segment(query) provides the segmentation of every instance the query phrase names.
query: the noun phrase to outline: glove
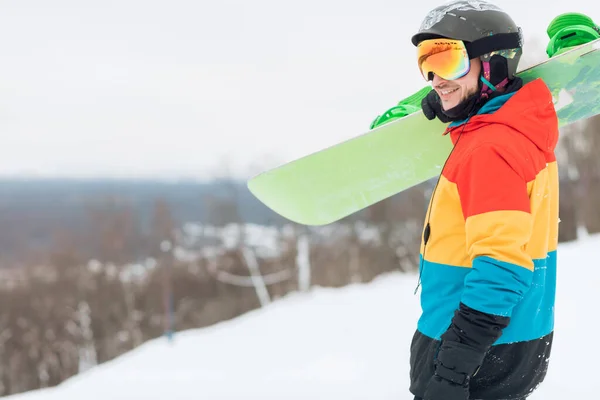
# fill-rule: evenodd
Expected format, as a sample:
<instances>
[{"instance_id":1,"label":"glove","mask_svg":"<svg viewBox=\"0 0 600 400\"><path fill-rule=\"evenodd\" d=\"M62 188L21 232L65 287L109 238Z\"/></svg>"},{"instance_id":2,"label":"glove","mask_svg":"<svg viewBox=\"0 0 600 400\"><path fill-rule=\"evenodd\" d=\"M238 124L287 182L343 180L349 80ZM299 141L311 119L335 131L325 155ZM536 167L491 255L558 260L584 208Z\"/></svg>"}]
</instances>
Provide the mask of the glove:
<instances>
[{"instance_id":1,"label":"glove","mask_svg":"<svg viewBox=\"0 0 600 400\"><path fill-rule=\"evenodd\" d=\"M424 114L428 120L432 120L437 117L441 122L446 123L450 122L451 118L443 112L439 96L436 91L432 89L421 101L421 107Z\"/></svg>"},{"instance_id":2,"label":"glove","mask_svg":"<svg viewBox=\"0 0 600 400\"><path fill-rule=\"evenodd\" d=\"M446 123L454 121L465 120L469 118L476 113L483 104L483 103L479 101L480 95L478 92L472 95L451 109L447 110L443 110L440 98L436 91L432 89L421 101L421 107L424 115L430 120L432 120L437 117L441 122ZM479 84L481 87L481 80Z\"/></svg>"},{"instance_id":3,"label":"glove","mask_svg":"<svg viewBox=\"0 0 600 400\"><path fill-rule=\"evenodd\" d=\"M459 385L434 375L431 379L424 395L424 400L469 400L469 390L468 386Z\"/></svg>"},{"instance_id":4,"label":"glove","mask_svg":"<svg viewBox=\"0 0 600 400\"><path fill-rule=\"evenodd\" d=\"M485 352L468 345L459 342L447 340L443 340L435 363L435 373L429 383L425 393L424 400L469 400L469 384L471 379L478 371L484 359Z\"/></svg>"}]
</instances>

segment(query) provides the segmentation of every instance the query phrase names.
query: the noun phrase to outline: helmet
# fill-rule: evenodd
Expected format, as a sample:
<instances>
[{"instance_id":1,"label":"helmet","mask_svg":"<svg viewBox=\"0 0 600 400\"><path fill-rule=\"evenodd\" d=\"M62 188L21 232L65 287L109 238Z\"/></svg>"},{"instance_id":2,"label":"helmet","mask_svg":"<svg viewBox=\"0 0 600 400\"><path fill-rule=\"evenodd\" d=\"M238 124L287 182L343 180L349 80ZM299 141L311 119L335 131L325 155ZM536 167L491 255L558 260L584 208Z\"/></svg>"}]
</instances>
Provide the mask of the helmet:
<instances>
[{"instance_id":1,"label":"helmet","mask_svg":"<svg viewBox=\"0 0 600 400\"><path fill-rule=\"evenodd\" d=\"M522 54L522 41L521 30L515 23L510 16L494 4L481 0L457 0L442 5L430 11L422 22L418 32L412 38L412 43L416 46L423 40L438 38L444 38L460 40L468 43L499 34L513 33L518 35L518 46L505 46L510 48L498 49L498 44L489 51L478 57L484 62L489 62L494 55L502 56L506 67L504 73L509 80L516 74L519 61Z\"/></svg>"}]
</instances>

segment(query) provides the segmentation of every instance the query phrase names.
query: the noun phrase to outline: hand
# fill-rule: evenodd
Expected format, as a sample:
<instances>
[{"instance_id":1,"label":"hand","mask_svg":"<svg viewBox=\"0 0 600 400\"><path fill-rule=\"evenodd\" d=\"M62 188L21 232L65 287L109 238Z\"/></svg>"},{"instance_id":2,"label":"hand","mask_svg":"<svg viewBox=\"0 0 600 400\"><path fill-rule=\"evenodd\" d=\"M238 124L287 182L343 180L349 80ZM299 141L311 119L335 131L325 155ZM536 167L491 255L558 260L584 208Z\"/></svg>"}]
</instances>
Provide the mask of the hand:
<instances>
[{"instance_id":1,"label":"hand","mask_svg":"<svg viewBox=\"0 0 600 400\"><path fill-rule=\"evenodd\" d=\"M422 110L427 119L432 120L438 117L440 121L446 123L451 121L451 118L444 113L443 114L441 102L439 96L436 91L432 89L422 100L421 105Z\"/></svg>"},{"instance_id":2,"label":"hand","mask_svg":"<svg viewBox=\"0 0 600 400\"><path fill-rule=\"evenodd\" d=\"M424 395L424 400L469 400L469 391L468 386L459 385L451 382L438 376L433 376L430 381Z\"/></svg>"},{"instance_id":3,"label":"hand","mask_svg":"<svg viewBox=\"0 0 600 400\"><path fill-rule=\"evenodd\" d=\"M469 400L469 384L471 379L477 372L483 360L485 352L476 349L470 346L450 340L442 340L435 363L435 371L434 375L430 380L427 388L425 392L424 400ZM452 337L452 331L442 336Z\"/></svg>"}]
</instances>

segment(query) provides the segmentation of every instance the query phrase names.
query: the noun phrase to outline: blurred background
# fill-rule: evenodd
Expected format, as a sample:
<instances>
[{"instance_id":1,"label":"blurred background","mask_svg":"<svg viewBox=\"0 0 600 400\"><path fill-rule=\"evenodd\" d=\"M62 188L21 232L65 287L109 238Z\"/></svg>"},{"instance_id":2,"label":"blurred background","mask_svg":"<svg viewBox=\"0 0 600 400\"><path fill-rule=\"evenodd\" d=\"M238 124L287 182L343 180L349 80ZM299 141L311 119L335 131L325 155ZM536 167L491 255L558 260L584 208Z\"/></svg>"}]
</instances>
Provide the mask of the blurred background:
<instances>
[{"instance_id":1,"label":"blurred background","mask_svg":"<svg viewBox=\"0 0 600 400\"><path fill-rule=\"evenodd\" d=\"M274 383L291 382L307 396L326 395L338 398L407 398L407 348L418 313L416 288L420 231L434 182L426 182L334 224L314 229L285 221L257 201L246 188L246 179L264 170L365 132L373 119L402 98L425 85L418 74L410 38L428 10L440 4L434 1L276 0L119 0L9 0L0 2L0 292L0 397L28 392L65 397L68 392L38 391L66 381L78 383L87 397L124 394L121 390L104 393L112 385L127 385L126 398L168 395L172 398L268 398L292 398L288 388ZM560 246L595 240L594 250L600 243L600 119L596 118L562 129L558 155L561 175ZM524 68L545 59L546 26L557 14L570 11L583 12L600 22L600 6L586 0L564 3L496 0L525 30ZM69 378L84 377L128 353L139 358L137 364L123 364L121 373L89 385ZM246 386L245 392L234 394L228 383L246 382L247 377L268 376L268 385ZM328 358L319 358L345 336L364 332ZM376 347L379 358L388 348L390 359L348 358ZM597 253L577 264L599 267ZM345 333L327 335L327 329L338 321ZM240 328L222 324L256 316ZM316 359L304 360L298 349L315 351ZM294 312L297 300L315 307ZM381 297L364 297L358 286ZM391 286L380 291L379 277ZM261 308L277 317L260 317ZM182 391L182 381L197 383ZM155 392L142 392L151 381ZM288 369L286 379L274 372Z\"/></svg>"}]
</instances>

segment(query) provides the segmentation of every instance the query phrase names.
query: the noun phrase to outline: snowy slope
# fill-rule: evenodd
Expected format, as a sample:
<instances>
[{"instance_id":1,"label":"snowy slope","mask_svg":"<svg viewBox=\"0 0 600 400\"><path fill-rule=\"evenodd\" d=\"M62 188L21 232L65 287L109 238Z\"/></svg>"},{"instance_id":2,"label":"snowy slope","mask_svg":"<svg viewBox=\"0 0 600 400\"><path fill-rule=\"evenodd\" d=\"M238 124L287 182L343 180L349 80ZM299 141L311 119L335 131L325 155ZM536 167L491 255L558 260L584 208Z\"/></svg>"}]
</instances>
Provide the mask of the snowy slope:
<instances>
[{"instance_id":1,"label":"snowy slope","mask_svg":"<svg viewBox=\"0 0 600 400\"><path fill-rule=\"evenodd\" d=\"M172 346L162 339L149 342L130 353L69 380L59 387L8 397L12 400L46 400L167 399L180 400L185 399L336 400L370 399L385 400L413 400L407 390L409 345L418 313L418 299L413 294L417 277L393 274L383 277L368 285L356 285L340 289L318 289L309 294L288 296L266 308L208 328L180 333ZM595 334L600 326L594 305L599 303L597 289L600 285L599 236L593 236L574 243L561 245L559 256L559 284L557 296L557 328L554 349L547 380L530 399L561 400L568 398L595 398L597 393L595 377Z\"/></svg>"}]
</instances>

